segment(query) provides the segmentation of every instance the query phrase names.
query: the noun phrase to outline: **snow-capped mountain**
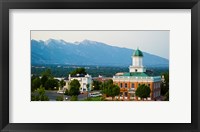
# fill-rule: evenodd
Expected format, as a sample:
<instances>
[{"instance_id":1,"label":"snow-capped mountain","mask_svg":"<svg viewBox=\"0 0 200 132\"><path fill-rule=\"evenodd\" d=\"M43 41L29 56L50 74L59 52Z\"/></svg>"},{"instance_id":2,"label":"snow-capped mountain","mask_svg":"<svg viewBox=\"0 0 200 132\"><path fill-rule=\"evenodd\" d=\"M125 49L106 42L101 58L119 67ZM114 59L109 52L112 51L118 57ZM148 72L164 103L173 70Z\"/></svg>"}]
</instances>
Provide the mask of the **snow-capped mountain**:
<instances>
[{"instance_id":1,"label":"snow-capped mountain","mask_svg":"<svg viewBox=\"0 0 200 132\"><path fill-rule=\"evenodd\" d=\"M46 41L41 41L31 40L31 63L34 64L59 64L80 65L93 65L114 66L128 66L130 65L132 61L131 57L133 53L133 49L123 48L112 46L109 45L104 43L88 40L84 40L80 42L76 42L72 43L61 40L50 39ZM167 59L154 55L144 52L143 51L144 56L143 63L146 66L167 66L169 65L169 61Z\"/></svg>"}]
</instances>

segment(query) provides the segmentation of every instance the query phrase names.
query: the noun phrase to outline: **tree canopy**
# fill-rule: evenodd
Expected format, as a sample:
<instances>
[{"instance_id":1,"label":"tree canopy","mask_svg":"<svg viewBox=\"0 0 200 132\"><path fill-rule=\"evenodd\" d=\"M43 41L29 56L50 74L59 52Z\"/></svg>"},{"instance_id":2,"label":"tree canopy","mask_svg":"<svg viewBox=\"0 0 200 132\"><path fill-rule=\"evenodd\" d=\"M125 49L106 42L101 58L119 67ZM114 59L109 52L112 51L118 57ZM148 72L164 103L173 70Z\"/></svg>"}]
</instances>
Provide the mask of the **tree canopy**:
<instances>
[{"instance_id":1,"label":"tree canopy","mask_svg":"<svg viewBox=\"0 0 200 132\"><path fill-rule=\"evenodd\" d=\"M148 86L144 84L140 85L139 85L137 89L135 94L137 94L135 95L141 98L146 98L150 96L150 94L151 90L150 90L149 86Z\"/></svg>"},{"instance_id":2,"label":"tree canopy","mask_svg":"<svg viewBox=\"0 0 200 132\"><path fill-rule=\"evenodd\" d=\"M63 88L66 84L66 82L62 79L60 82L60 86Z\"/></svg>"},{"instance_id":3,"label":"tree canopy","mask_svg":"<svg viewBox=\"0 0 200 132\"><path fill-rule=\"evenodd\" d=\"M112 97L112 101L114 97L120 94L120 89L117 85L113 84L113 81L111 80L109 80L107 81L103 83L102 83L101 87L102 89L102 93L108 95L106 96L111 96Z\"/></svg>"},{"instance_id":4,"label":"tree canopy","mask_svg":"<svg viewBox=\"0 0 200 132\"><path fill-rule=\"evenodd\" d=\"M36 90L36 92L31 94L31 101L49 101L48 95L47 97L45 94L45 88L41 86Z\"/></svg>"},{"instance_id":5,"label":"tree canopy","mask_svg":"<svg viewBox=\"0 0 200 132\"><path fill-rule=\"evenodd\" d=\"M76 96L80 94L80 89L79 91L80 85L80 84L78 80L76 79L75 79L71 81L70 84L69 95L73 95Z\"/></svg>"},{"instance_id":6,"label":"tree canopy","mask_svg":"<svg viewBox=\"0 0 200 132\"><path fill-rule=\"evenodd\" d=\"M85 68L78 68L73 71L69 73L72 75L72 76L77 74L81 74L86 75L87 74Z\"/></svg>"},{"instance_id":7,"label":"tree canopy","mask_svg":"<svg viewBox=\"0 0 200 132\"><path fill-rule=\"evenodd\" d=\"M165 96L168 91L169 93L169 73L167 72L163 73L162 76L164 76L164 81L161 82L161 95Z\"/></svg>"},{"instance_id":8,"label":"tree canopy","mask_svg":"<svg viewBox=\"0 0 200 132\"><path fill-rule=\"evenodd\" d=\"M40 85L42 85L41 81L39 77L34 77L34 79L32 81L31 86L31 90L32 92L36 90L36 89L40 87Z\"/></svg>"},{"instance_id":9,"label":"tree canopy","mask_svg":"<svg viewBox=\"0 0 200 132\"><path fill-rule=\"evenodd\" d=\"M93 90L100 90L100 87L102 83L99 81L95 80L94 79L92 84L93 86Z\"/></svg>"},{"instance_id":10,"label":"tree canopy","mask_svg":"<svg viewBox=\"0 0 200 132\"><path fill-rule=\"evenodd\" d=\"M45 89L49 90L53 90L54 88L58 88L59 85L58 80L54 79L51 79L51 78L47 80L44 85Z\"/></svg>"}]
</instances>

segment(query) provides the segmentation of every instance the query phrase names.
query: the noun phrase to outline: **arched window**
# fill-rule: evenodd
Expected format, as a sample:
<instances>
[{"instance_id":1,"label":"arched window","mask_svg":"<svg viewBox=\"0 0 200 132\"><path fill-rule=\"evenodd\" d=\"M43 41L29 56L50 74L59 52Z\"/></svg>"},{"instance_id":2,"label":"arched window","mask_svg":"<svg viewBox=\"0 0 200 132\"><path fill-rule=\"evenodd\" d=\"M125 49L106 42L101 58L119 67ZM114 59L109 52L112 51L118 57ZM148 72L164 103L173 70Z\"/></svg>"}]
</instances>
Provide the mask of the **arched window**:
<instances>
[{"instance_id":1,"label":"arched window","mask_svg":"<svg viewBox=\"0 0 200 132\"><path fill-rule=\"evenodd\" d=\"M125 88L127 88L127 83L125 83Z\"/></svg>"},{"instance_id":2,"label":"arched window","mask_svg":"<svg viewBox=\"0 0 200 132\"><path fill-rule=\"evenodd\" d=\"M134 88L134 84L133 82L131 87Z\"/></svg>"}]
</instances>

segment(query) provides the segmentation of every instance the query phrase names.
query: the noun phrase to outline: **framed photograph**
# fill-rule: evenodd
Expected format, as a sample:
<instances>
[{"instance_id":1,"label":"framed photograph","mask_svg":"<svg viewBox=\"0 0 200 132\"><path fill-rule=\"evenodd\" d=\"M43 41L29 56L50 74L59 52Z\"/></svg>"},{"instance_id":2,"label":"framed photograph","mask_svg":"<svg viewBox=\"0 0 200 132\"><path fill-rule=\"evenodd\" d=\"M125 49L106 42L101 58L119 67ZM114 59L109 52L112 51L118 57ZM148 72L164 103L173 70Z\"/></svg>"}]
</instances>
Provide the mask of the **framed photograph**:
<instances>
[{"instance_id":1,"label":"framed photograph","mask_svg":"<svg viewBox=\"0 0 200 132\"><path fill-rule=\"evenodd\" d=\"M166 0L162 1L150 0L144 0L140 1L132 0L111 0L105 1L101 0L91 1L84 0L80 1L60 0L14 0L2 0L0 4L1 14L0 18L1 22L0 43L1 56L0 103L0 130L6 131L97 131L184 131L199 131L200 114L199 113L199 87L198 80L199 62L198 57L199 45L199 1L181 0Z\"/></svg>"}]
</instances>

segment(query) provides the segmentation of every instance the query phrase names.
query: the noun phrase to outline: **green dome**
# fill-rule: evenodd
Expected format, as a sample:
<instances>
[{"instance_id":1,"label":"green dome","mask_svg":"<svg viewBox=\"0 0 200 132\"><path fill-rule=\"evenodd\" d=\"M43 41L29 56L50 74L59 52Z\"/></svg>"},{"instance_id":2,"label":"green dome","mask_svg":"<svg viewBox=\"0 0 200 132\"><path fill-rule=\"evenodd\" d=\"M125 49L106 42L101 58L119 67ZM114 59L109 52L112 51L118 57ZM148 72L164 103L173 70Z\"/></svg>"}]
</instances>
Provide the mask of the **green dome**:
<instances>
[{"instance_id":1,"label":"green dome","mask_svg":"<svg viewBox=\"0 0 200 132\"><path fill-rule=\"evenodd\" d=\"M143 55L142 50L141 52L138 48L134 53L133 56L138 56L143 57Z\"/></svg>"}]
</instances>

